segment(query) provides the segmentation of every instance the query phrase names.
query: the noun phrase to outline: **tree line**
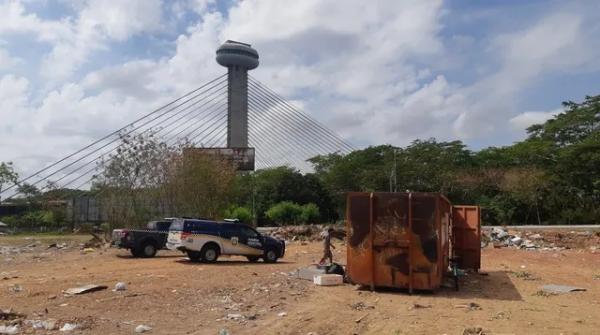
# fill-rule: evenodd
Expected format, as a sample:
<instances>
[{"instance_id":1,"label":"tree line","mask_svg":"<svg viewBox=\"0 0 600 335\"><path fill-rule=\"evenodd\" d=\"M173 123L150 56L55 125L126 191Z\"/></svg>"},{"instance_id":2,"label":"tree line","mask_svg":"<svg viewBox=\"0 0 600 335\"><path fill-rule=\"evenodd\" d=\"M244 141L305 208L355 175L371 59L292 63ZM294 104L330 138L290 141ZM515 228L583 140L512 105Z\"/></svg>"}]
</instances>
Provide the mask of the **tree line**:
<instances>
[{"instance_id":1,"label":"tree line","mask_svg":"<svg viewBox=\"0 0 600 335\"><path fill-rule=\"evenodd\" d=\"M18 200L33 204L45 200L84 194L100 198L107 222L112 226L139 226L149 220L169 216L184 216L214 218L236 218L259 225L330 222L343 220L346 193L352 191L393 191L442 192L455 204L475 204L481 206L484 224L583 224L598 223L600 215L600 96L592 96L579 103L564 102L564 111L542 124L533 125L527 129L527 138L510 146L494 147L473 151L460 141L417 140L405 147L386 145L372 146L343 155L336 153L310 158L314 171L305 174L290 167L279 167L238 174L230 163L218 158L184 154L186 142L171 147L152 134L122 135L119 150L100 162L90 191L51 189L42 192L26 185L19 185L25 196ZM15 175L11 164L0 165L0 187L15 181Z\"/></svg>"}]
</instances>

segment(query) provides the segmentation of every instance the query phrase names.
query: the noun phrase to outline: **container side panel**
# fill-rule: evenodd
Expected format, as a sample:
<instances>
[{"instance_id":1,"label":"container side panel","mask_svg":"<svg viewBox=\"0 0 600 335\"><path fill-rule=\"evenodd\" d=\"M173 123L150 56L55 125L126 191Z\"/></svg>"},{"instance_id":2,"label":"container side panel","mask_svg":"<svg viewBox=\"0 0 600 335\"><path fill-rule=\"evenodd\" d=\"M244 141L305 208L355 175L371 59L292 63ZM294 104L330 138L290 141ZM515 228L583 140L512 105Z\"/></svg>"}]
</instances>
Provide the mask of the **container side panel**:
<instances>
[{"instance_id":1,"label":"container side panel","mask_svg":"<svg viewBox=\"0 0 600 335\"><path fill-rule=\"evenodd\" d=\"M453 244L455 256L458 256L458 263L460 268L467 269L479 270L481 265L481 233L480 210L479 206L462 206L453 206L452 222L453 232Z\"/></svg>"},{"instance_id":2,"label":"container side panel","mask_svg":"<svg viewBox=\"0 0 600 335\"><path fill-rule=\"evenodd\" d=\"M410 235L408 229L408 219L407 215L408 201L408 196L405 194L393 193L375 193L374 198L374 233L373 245L375 256L375 264L374 268L376 281L376 286L401 287L406 287L408 283L409 262L408 261L408 251Z\"/></svg>"},{"instance_id":3,"label":"container side panel","mask_svg":"<svg viewBox=\"0 0 600 335\"><path fill-rule=\"evenodd\" d=\"M346 225L348 243L347 252L347 274L352 281L358 284L368 285L371 280L371 264L372 250L370 240L370 193L349 193L347 201L347 227Z\"/></svg>"}]
</instances>

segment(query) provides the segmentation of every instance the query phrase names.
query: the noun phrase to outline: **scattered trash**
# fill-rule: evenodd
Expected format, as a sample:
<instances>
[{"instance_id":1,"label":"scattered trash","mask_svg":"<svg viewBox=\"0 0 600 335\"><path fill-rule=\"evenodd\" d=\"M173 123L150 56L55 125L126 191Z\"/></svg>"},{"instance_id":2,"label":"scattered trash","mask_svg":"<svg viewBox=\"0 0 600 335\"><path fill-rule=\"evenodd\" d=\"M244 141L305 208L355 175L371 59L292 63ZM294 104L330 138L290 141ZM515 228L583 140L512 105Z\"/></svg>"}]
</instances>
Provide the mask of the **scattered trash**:
<instances>
[{"instance_id":1,"label":"scattered trash","mask_svg":"<svg viewBox=\"0 0 600 335\"><path fill-rule=\"evenodd\" d=\"M241 314L228 314L226 318L228 320L235 320L235 321L244 319L244 316Z\"/></svg>"},{"instance_id":2,"label":"scattered trash","mask_svg":"<svg viewBox=\"0 0 600 335\"><path fill-rule=\"evenodd\" d=\"M67 323L65 323L60 329L60 331L65 332L67 332L75 330L78 326L77 324Z\"/></svg>"},{"instance_id":3,"label":"scattered trash","mask_svg":"<svg viewBox=\"0 0 600 335\"><path fill-rule=\"evenodd\" d=\"M512 272L515 277L523 279L529 281L534 281L541 280L541 278L535 276L529 272L525 271L520 271L516 272Z\"/></svg>"},{"instance_id":4,"label":"scattered trash","mask_svg":"<svg viewBox=\"0 0 600 335\"><path fill-rule=\"evenodd\" d=\"M45 330L55 330L57 327L57 320L53 319L48 319L43 322L43 326Z\"/></svg>"},{"instance_id":5,"label":"scattered trash","mask_svg":"<svg viewBox=\"0 0 600 335\"><path fill-rule=\"evenodd\" d=\"M486 334L485 330L481 327L470 327L464 329L462 335L482 335Z\"/></svg>"},{"instance_id":6,"label":"scattered trash","mask_svg":"<svg viewBox=\"0 0 600 335\"><path fill-rule=\"evenodd\" d=\"M220 329L218 333L218 335L230 335L229 331L226 329Z\"/></svg>"},{"instance_id":7,"label":"scattered trash","mask_svg":"<svg viewBox=\"0 0 600 335\"><path fill-rule=\"evenodd\" d=\"M528 238L534 240L541 240L544 238L538 233L534 233L536 234L529 235Z\"/></svg>"},{"instance_id":8,"label":"scattered trash","mask_svg":"<svg viewBox=\"0 0 600 335\"><path fill-rule=\"evenodd\" d=\"M364 318L368 316L368 313L355 320L355 323L360 323Z\"/></svg>"},{"instance_id":9,"label":"scattered trash","mask_svg":"<svg viewBox=\"0 0 600 335\"><path fill-rule=\"evenodd\" d=\"M102 285L89 284L84 286L74 288L70 288L64 291L63 290L64 294L69 295L76 295L88 293L106 289L108 288L108 286Z\"/></svg>"},{"instance_id":10,"label":"scattered trash","mask_svg":"<svg viewBox=\"0 0 600 335\"><path fill-rule=\"evenodd\" d=\"M23 287L20 285L18 284L14 284L16 285L9 286L9 288L8 289L10 293L18 293L23 291Z\"/></svg>"},{"instance_id":11,"label":"scattered trash","mask_svg":"<svg viewBox=\"0 0 600 335\"><path fill-rule=\"evenodd\" d=\"M352 304L351 303L350 307L355 310L360 311L368 309L374 309L375 307L376 306L368 305L367 305L363 302L360 302Z\"/></svg>"},{"instance_id":12,"label":"scattered trash","mask_svg":"<svg viewBox=\"0 0 600 335\"><path fill-rule=\"evenodd\" d=\"M0 310L0 320L7 321L15 320L18 319L22 319L26 317L26 315L22 314L12 311L12 309L7 309L9 310Z\"/></svg>"},{"instance_id":13,"label":"scattered trash","mask_svg":"<svg viewBox=\"0 0 600 335\"><path fill-rule=\"evenodd\" d=\"M117 282L113 291L123 291L127 290L127 286L126 283L122 282Z\"/></svg>"},{"instance_id":14,"label":"scattered trash","mask_svg":"<svg viewBox=\"0 0 600 335\"><path fill-rule=\"evenodd\" d=\"M509 320L511 316L510 312L500 312L496 314L489 319L490 321L495 320Z\"/></svg>"},{"instance_id":15,"label":"scattered trash","mask_svg":"<svg viewBox=\"0 0 600 335\"><path fill-rule=\"evenodd\" d=\"M136 334L137 333L141 333L148 332L152 330L152 327L146 325L140 324L142 325L138 325L135 329Z\"/></svg>"},{"instance_id":16,"label":"scattered trash","mask_svg":"<svg viewBox=\"0 0 600 335\"><path fill-rule=\"evenodd\" d=\"M482 309L480 305L474 302L471 302L467 304L461 304L453 306L456 308L465 308L469 310L480 310Z\"/></svg>"},{"instance_id":17,"label":"scattered trash","mask_svg":"<svg viewBox=\"0 0 600 335\"><path fill-rule=\"evenodd\" d=\"M19 331L19 326L17 325L8 326L0 325L0 334L7 335L13 335L18 333Z\"/></svg>"},{"instance_id":18,"label":"scattered trash","mask_svg":"<svg viewBox=\"0 0 600 335\"><path fill-rule=\"evenodd\" d=\"M514 245L519 246L523 243L523 239L521 237L517 236L516 236L512 238L511 237L510 242Z\"/></svg>"},{"instance_id":19,"label":"scattered trash","mask_svg":"<svg viewBox=\"0 0 600 335\"><path fill-rule=\"evenodd\" d=\"M49 245L47 249L49 249L56 248L57 250L64 249L68 247L67 243L53 243Z\"/></svg>"},{"instance_id":20,"label":"scattered trash","mask_svg":"<svg viewBox=\"0 0 600 335\"><path fill-rule=\"evenodd\" d=\"M315 275L313 281L314 284L322 286L334 286L343 284L343 276L336 274L323 274L321 275Z\"/></svg>"},{"instance_id":21,"label":"scattered trash","mask_svg":"<svg viewBox=\"0 0 600 335\"><path fill-rule=\"evenodd\" d=\"M433 306L431 305L425 305L417 303L412 303L414 304L407 309L411 310L418 309L430 308Z\"/></svg>"},{"instance_id":22,"label":"scattered trash","mask_svg":"<svg viewBox=\"0 0 600 335\"><path fill-rule=\"evenodd\" d=\"M95 251L95 249L93 248L84 248L83 251L83 253L91 253Z\"/></svg>"},{"instance_id":23,"label":"scattered trash","mask_svg":"<svg viewBox=\"0 0 600 335\"><path fill-rule=\"evenodd\" d=\"M550 285L546 285L542 286L542 291L547 292L545 293L555 294L568 293L578 291L586 291L586 289L585 288L577 287L562 285L548 284Z\"/></svg>"},{"instance_id":24,"label":"scattered trash","mask_svg":"<svg viewBox=\"0 0 600 335\"><path fill-rule=\"evenodd\" d=\"M316 275L320 275L325 274L325 269L319 268L315 265L311 265L311 266L303 268L298 269L297 272L296 276L301 279L309 280L314 282L314 278Z\"/></svg>"},{"instance_id":25,"label":"scattered trash","mask_svg":"<svg viewBox=\"0 0 600 335\"><path fill-rule=\"evenodd\" d=\"M280 312L279 314L278 312L278 317L286 317L287 315L287 313L285 312Z\"/></svg>"},{"instance_id":26,"label":"scattered trash","mask_svg":"<svg viewBox=\"0 0 600 335\"><path fill-rule=\"evenodd\" d=\"M57 327L57 320L53 319L49 319L47 320L26 320L25 323L29 325L34 329L55 330Z\"/></svg>"},{"instance_id":27,"label":"scattered trash","mask_svg":"<svg viewBox=\"0 0 600 335\"><path fill-rule=\"evenodd\" d=\"M504 228L498 227L494 227L486 234L482 235L482 246L484 239L491 241L495 248L510 247L518 248L526 250L558 251L571 248L577 248L586 249L589 247L592 252L595 252L597 246L600 241L600 232L594 233L590 231L578 232L574 231L568 232L542 232L538 233L512 232Z\"/></svg>"}]
</instances>

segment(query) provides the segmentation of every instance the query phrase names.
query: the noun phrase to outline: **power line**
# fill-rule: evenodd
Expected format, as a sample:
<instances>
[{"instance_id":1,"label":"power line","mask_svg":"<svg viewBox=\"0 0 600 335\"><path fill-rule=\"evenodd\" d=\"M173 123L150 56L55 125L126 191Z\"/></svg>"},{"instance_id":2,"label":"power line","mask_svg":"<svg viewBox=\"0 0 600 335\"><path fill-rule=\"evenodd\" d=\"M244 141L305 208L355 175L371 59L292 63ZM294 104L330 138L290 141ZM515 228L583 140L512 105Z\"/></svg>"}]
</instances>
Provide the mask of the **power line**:
<instances>
[{"instance_id":1,"label":"power line","mask_svg":"<svg viewBox=\"0 0 600 335\"><path fill-rule=\"evenodd\" d=\"M308 122L312 123L323 132L328 134L339 141L343 145L347 152L355 150L353 146L348 143L341 138L331 130L302 111L288 103L286 99L282 97L278 94L259 81L250 76L249 77L249 82L251 86L264 92L268 95L272 96L282 103L288 108L292 111L296 113L303 118Z\"/></svg>"},{"instance_id":2,"label":"power line","mask_svg":"<svg viewBox=\"0 0 600 335\"><path fill-rule=\"evenodd\" d=\"M328 140L329 150L334 149L333 151L347 151L339 137L329 130L320 125L313 119L302 112L290 106L284 99L274 95L264 90L252 82L250 87L257 89L262 99L268 101L276 106L280 110L288 111L290 115L297 120L300 119L304 121L299 121L306 125L306 131L311 133L316 138L323 138ZM335 141L330 141L331 139L335 139ZM313 128L309 126L313 124Z\"/></svg>"},{"instance_id":3,"label":"power line","mask_svg":"<svg viewBox=\"0 0 600 335\"><path fill-rule=\"evenodd\" d=\"M228 74L224 74L197 88L174 100L147 114L109 134L74 152L52 164L44 168L39 170L32 174L27 177L20 180L16 183L1 191L0 194L4 193L9 190L21 184L57 165L92 147L97 144L105 140L140 121L157 113L166 108L191 95L197 92L207 86L213 83L226 76Z\"/></svg>"}]
</instances>

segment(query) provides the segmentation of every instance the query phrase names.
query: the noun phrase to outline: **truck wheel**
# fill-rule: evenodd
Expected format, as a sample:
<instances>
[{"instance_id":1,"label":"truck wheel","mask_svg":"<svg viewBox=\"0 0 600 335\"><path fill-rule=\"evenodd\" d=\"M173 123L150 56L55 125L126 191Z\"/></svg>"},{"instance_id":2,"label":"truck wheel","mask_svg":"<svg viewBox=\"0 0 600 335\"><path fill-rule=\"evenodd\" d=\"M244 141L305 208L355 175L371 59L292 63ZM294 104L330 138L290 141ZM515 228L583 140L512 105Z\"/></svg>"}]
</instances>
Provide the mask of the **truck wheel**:
<instances>
[{"instance_id":1,"label":"truck wheel","mask_svg":"<svg viewBox=\"0 0 600 335\"><path fill-rule=\"evenodd\" d=\"M255 263L256 262L260 259L259 258L258 256L246 256L249 262Z\"/></svg>"},{"instance_id":2,"label":"truck wheel","mask_svg":"<svg viewBox=\"0 0 600 335\"><path fill-rule=\"evenodd\" d=\"M133 257L136 258L140 257L140 255L136 248L131 248L130 251Z\"/></svg>"},{"instance_id":3,"label":"truck wheel","mask_svg":"<svg viewBox=\"0 0 600 335\"><path fill-rule=\"evenodd\" d=\"M272 249L268 250L267 250L264 255L263 258L266 263L274 263L277 261L278 257L276 251Z\"/></svg>"},{"instance_id":4,"label":"truck wheel","mask_svg":"<svg viewBox=\"0 0 600 335\"><path fill-rule=\"evenodd\" d=\"M217 246L213 245L206 245L208 246L204 246L201 252L201 257L203 261L210 263L216 262L216 261L219 256L219 249Z\"/></svg>"},{"instance_id":5,"label":"truck wheel","mask_svg":"<svg viewBox=\"0 0 600 335\"><path fill-rule=\"evenodd\" d=\"M140 249L141 253L141 257L147 258L151 258L155 256L157 251L156 247L155 246L152 242L147 242L142 244Z\"/></svg>"},{"instance_id":6,"label":"truck wheel","mask_svg":"<svg viewBox=\"0 0 600 335\"><path fill-rule=\"evenodd\" d=\"M187 253L189 259L193 262L197 262L201 260L201 255L199 252L195 251L188 250Z\"/></svg>"}]
</instances>

